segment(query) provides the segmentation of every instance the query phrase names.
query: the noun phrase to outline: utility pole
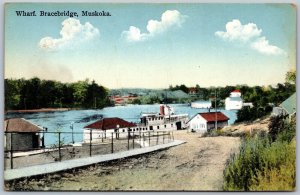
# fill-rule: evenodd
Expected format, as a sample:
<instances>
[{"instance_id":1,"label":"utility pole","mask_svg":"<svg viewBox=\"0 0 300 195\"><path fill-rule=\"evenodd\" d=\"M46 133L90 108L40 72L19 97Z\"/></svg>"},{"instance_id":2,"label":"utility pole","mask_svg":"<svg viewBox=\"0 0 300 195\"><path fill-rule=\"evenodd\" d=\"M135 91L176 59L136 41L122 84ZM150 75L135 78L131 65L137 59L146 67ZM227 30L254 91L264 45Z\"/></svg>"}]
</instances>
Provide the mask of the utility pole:
<instances>
[{"instance_id":1,"label":"utility pole","mask_svg":"<svg viewBox=\"0 0 300 195\"><path fill-rule=\"evenodd\" d=\"M74 133L73 129L74 125L74 122L72 122L70 126L70 127L72 131L72 142L74 145Z\"/></svg>"},{"instance_id":2,"label":"utility pole","mask_svg":"<svg viewBox=\"0 0 300 195\"><path fill-rule=\"evenodd\" d=\"M217 131L217 106L216 102L217 98L217 91L215 87L215 128Z\"/></svg>"}]
</instances>

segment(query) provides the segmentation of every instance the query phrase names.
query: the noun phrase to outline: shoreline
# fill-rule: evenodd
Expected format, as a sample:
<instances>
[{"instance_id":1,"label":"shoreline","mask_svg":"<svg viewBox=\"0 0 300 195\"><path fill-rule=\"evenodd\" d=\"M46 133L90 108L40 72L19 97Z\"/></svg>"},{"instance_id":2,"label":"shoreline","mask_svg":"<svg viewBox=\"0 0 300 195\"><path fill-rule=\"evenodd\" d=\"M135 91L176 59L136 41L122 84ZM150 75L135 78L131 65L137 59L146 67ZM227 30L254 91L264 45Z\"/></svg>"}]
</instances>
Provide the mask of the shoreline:
<instances>
[{"instance_id":1,"label":"shoreline","mask_svg":"<svg viewBox=\"0 0 300 195\"><path fill-rule=\"evenodd\" d=\"M40 109L33 109L17 110L9 110L5 111L5 114L22 113L32 113L47 112L65 111L74 110L80 110L80 108L42 108Z\"/></svg>"}]
</instances>

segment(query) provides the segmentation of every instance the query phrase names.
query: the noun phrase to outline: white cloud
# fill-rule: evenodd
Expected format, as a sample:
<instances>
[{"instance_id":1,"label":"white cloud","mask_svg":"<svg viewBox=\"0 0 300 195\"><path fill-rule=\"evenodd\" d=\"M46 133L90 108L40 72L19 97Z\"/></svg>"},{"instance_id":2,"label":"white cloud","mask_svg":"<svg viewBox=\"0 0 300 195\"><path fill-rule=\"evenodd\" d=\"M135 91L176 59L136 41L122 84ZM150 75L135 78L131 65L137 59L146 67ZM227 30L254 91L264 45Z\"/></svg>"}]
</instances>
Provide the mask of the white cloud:
<instances>
[{"instance_id":1,"label":"white cloud","mask_svg":"<svg viewBox=\"0 0 300 195\"><path fill-rule=\"evenodd\" d=\"M261 53L271 55L281 55L286 53L283 50L276 46L270 45L268 40L264 37L259 37L255 42L251 43L251 47L256 50L260 52Z\"/></svg>"},{"instance_id":2,"label":"white cloud","mask_svg":"<svg viewBox=\"0 0 300 195\"><path fill-rule=\"evenodd\" d=\"M232 21L227 23L226 26L226 32L220 31L218 31L214 34L226 40L234 41L235 40L243 41L245 42L251 39L251 38L260 36L262 31L261 29L258 29L257 25L253 23L249 23L245 25L242 25L240 21L235 19L235 20Z\"/></svg>"},{"instance_id":3,"label":"white cloud","mask_svg":"<svg viewBox=\"0 0 300 195\"><path fill-rule=\"evenodd\" d=\"M86 24L81 24L79 20L72 18L68 18L62 22L62 28L60 32L61 37L57 39L50 37L45 37L41 39L39 43L39 47L42 49L49 50L56 50L61 48L72 43L80 42L90 40L99 35L99 30L93 26L93 25L88 22L84 23Z\"/></svg>"},{"instance_id":4,"label":"white cloud","mask_svg":"<svg viewBox=\"0 0 300 195\"><path fill-rule=\"evenodd\" d=\"M226 24L226 31L219 31L215 32L215 35L225 40L230 41L238 41L263 54L274 55L281 55L286 53L283 50L276 46L272 45L270 45L268 40L263 36L261 36L262 32L262 29L259 29L256 24L252 23L247 23L249 24L242 25L240 21L236 19L234 19Z\"/></svg>"},{"instance_id":5,"label":"white cloud","mask_svg":"<svg viewBox=\"0 0 300 195\"><path fill-rule=\"evenodd\" d=\"M149 20L147 26L147 33L141 33L140 29L134 26L130 26L129 30L127 31L123 31L122 33L122 37L124 37L127 41L131 42L142 41L161 33L162 33L175 26L177 27L181 27L182 23L184 23L187 16L181 14L179 11L175 10L167 10L162 14L161 19L160 21L154 20Z\"/></svg>"}]
</instances>

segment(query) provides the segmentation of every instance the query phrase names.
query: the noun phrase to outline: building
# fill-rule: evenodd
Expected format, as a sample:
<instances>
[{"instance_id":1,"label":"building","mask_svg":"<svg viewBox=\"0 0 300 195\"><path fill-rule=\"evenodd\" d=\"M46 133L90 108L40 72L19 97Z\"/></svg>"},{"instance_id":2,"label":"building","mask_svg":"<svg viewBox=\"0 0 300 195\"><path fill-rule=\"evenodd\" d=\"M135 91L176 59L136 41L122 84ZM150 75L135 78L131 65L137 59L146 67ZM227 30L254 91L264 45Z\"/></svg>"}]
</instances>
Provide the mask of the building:
<instances>
[{"instance_id":1,"label":"building","mask_svg":"<svg viewBox=\"0 0 300 195\"><path fill-rule=\"evenodd\" d=\"M120 118L115 117L113 118L104 118L95 122L84 127L84 142L89 142L91 137L93 142L99 140L103 138L112 137L112 133L119 133L118 135L122 137L123 137L127 136L126 132L128 132L131 128L136 127L136 124L131 122L126 121ZM92 135L92 136L89 135L93 134Z\"/></svg>"},{"instance_id":2,"label":"building","mask_svg":"<svg viewBox=\"0 0 300 195\"><path fill-rule=\"evenodd\" d=\"M228 110L238 110L242 109L243 105L243 99L241 98L241 94L240 90L235 90L230 93L230 96L225 99L225 109Z\"/></svg>"},{"instance_id":3,"label":"building","mask_svg":"<svg viewBox=\"0 0 300 195\"><path fill-rule=\"evenodd\" d=\"M217 129L223 128L224 127L228 125L228 122L229 118L221 112L210 112L206 113L199 113L194 116L188 121L189 129L192 131L201 132L199 133L204 133L209 131L215 129L216 124L217 122Z\"/></svg>"},{"instance_id":4,"label":"building","mask_svg":"<svg viewBox=\"0 0 300 195\"><path fill-rule=\"evenodd\" d=\"M192 108L203 108L208 109L212 107L212 102L210 101L194 101L196 102L192 102L191 105Z\"/></svg>"},{"instance_id":5,"label":"building","mask_svg":"<svg viewBox=\"0 0 300 195\"><path fill-rule=\"evenodd\" d=\"M278 106L280 107L274 107L272 113L273 116L281 116L279 115L288 116L290 121L291 117L295 115L296 113L296 92L287 99Z\"/></svg>"},{"instance_id":6,"label":"building","mask_svg":"<svg viewBox=\"0 0 300 195\"><path fill-rule=\"evenodd\" d=\"M110 100L116 105L122 105L131 104L136 100L139 98L136 94L133 94L129 93L129 95L123 96L118 95L112 96L110 96Z\"/></svg>"},{"instance_id":7,"label":"building","mask_svg":"<svg viewBox=\"0 0 300 195\"><path fill-rule=\"evenodd\" d=\"M190 89L189 87L188 95L192 97L197 97L198 93L197 92L197 88L193 87L191 87Z\"/></svg>"},{"instance_id":8,"label":"building","mask_svg":"<svg viewBox=\"0 0 300 195\"><path fill-rule=\"evenodd\" d=\"M23 151L32 150L40 148L44 146L44 140L43 133L44 129L30 122L23 118L14 118L12 119L8 119L4 121L4 130L5 132L4 137L5 137L4 141L5 149L8 150L12 149L15 151Z\"/></svg>"}]
</instances>

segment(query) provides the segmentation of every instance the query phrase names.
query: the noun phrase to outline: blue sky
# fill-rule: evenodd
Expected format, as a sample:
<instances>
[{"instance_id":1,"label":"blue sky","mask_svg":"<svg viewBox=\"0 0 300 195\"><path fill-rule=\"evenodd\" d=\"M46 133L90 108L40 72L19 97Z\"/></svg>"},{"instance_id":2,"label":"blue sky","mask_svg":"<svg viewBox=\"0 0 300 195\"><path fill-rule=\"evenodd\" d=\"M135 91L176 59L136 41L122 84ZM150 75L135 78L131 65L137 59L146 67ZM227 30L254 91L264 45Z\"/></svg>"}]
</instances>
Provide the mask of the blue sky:
<instances>
[{"instance_id":1,"label":"blue sky","mask_svg":"<svg viewBox=\"0 0 300 195\"><path fill-rule=\"evenodd\" d=\"M7 4L5 11L5 78L30 78L36 75L42 79L50 79L65 82L72 82L88 78L109 88L137 87L150 88L165 88L170 85L183 84L190 86L198 84L203 87L245 84L250 86L257 85L270 85L283 82L287 71L296 68L296 9L288 4L277 5L273 4ZM80 17L43 17L38 15L40 10L47 11L76 11ZM112 16L108 17L86 16L81 16L81 11L103 11L110 11ZM37 11L37 17L25 17L17 16L15 11Z\"/></svg>"}]
</instances>

